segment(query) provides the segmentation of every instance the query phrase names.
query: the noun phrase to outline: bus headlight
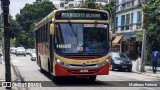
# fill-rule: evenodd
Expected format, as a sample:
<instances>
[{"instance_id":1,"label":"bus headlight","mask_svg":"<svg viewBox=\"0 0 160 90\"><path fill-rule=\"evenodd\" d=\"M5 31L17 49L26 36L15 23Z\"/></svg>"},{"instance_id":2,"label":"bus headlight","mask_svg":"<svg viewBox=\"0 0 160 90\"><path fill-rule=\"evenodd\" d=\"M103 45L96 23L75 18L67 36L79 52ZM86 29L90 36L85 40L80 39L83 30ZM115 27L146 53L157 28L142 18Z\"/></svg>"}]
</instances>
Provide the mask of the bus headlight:
<instances>
[{"instance_id":1,"label":"bus headlight","mask_svg":"<svg viewBox=\"0 0 160 90\"><path fill-rule=\"evenodd\" d=\"M98 64L98 67L101 67L107 64L108 62L109 64L109 60L108 59Z\"/></svg>"},{"instance_id":2,"label":"bus headlight","mask_svg":"<svg viewBox=\"0 0 160 90\"><path fill-rule=\"evenodd\" d=\"M56 60L58 64L65 67L69 67L69 64L65 63L58 59Z\"/></svg>"}]
</instances>

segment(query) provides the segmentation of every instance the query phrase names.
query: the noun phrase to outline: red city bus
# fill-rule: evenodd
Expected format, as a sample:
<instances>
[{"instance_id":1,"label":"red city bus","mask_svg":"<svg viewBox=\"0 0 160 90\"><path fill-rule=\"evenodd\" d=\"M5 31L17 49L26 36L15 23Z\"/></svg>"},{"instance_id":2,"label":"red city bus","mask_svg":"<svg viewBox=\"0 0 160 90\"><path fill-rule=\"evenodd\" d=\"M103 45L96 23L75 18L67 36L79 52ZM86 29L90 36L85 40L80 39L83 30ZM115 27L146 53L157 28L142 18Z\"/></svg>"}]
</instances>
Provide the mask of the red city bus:
<instances>
[{"instance_id":1,"label":"red city bus","mask_svg":"<svg viewBox=\"0 0 160 90\"><path fill-rule=\"evenodd\" d=\"M52 77L55 78L63 76L78 76L88 77L90 81L95 81L97 75L108 75L109 73L109 54L108 56L110 44L110 39L109 39L111 35L109 32L109 19L108 14L106 11L93 9L87 9L77 8L75 9L55 10L52 12L37 24L36 25L34 29L35 37L35 44L37 59L37 64L39 65L40 69L49 72Z\"/></svg>"}]
</instances>

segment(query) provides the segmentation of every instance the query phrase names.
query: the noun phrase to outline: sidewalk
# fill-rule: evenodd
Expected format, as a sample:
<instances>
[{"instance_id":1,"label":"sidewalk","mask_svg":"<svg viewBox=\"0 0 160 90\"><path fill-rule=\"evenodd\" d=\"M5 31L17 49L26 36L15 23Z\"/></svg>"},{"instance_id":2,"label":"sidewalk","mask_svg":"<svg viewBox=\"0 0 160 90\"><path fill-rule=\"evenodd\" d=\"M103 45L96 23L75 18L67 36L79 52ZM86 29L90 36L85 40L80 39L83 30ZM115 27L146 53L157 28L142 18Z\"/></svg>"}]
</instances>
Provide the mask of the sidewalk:
<instances>
[{"instance_id":1,"label":"sidewalk","mask_svg":"<svg viewBox=\"0 0 160 90\"><path fill-rule=\"evenodd\" d=\"M132 63L133 64L132 71L138 74L140 74L148 76L160 78L160 67L157 67L157 73L153 73L152 68L152 66L145 66L145 72L141 72L136 70L137 67L136 66L137 64L135 60L133 60ZM140 66L139 64L139 68L140 70Z\"/></svg>"},{"instance_id":2,"label":"sidewalk","mask_svg":"<svg viewBox=\"0 0 160 90\"><path fill-rule=\"evenodd\" d=\"M6 88L4 87L2 87L2 82L5 82L5 61L4 63L3 58L0 58L0 90L6 90ZM16 79L16 75L14 73L12 66L11 67L11 81L15 81ZM18 89L15 87L11 89L16 90Z\"/></svg>"}]
</instances>

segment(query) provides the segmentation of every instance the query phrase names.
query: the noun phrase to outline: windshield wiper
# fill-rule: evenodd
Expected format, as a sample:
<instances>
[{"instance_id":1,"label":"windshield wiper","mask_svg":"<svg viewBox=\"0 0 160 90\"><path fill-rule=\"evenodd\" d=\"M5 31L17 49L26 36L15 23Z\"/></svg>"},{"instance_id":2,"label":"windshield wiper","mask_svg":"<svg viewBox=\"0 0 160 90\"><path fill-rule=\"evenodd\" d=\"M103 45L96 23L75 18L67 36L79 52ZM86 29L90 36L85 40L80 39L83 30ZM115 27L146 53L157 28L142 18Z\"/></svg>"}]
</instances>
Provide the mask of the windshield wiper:
<instances>
[{"instance_id":1,"label":"windshield wiper","mask_svg":"<svg viewBox=\"0 0 160 90\"><path fill-rule=\"evenodd\" d=\"M77 37L77 30L75 31L72 24L70 23L72 22L68 22L71 29L75 37Z\"/></svg>"}]
</instances>

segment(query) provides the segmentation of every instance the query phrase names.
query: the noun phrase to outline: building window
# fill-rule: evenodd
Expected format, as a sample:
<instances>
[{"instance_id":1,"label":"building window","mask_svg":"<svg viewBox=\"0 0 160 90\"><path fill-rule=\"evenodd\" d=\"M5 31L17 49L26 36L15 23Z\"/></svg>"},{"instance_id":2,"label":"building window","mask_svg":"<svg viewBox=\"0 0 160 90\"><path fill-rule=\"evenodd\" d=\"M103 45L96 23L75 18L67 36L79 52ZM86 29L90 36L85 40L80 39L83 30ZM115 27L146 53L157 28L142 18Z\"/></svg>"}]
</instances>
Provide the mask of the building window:
<instances>
[{"instance_id":1,"label":"building window","mask_svg":"<svg viewBox=\"0 0 160 90\"><path fill-rule=\"evenodd\" d=\"M122 4L122 9L125 9L125 4Z\"/></svg>"},{"instance_id":2,"label":"building window","mask_svg":"<svg viewBox=\"0 0 160 90\"><path fill-rule=\"evenodd\" d=\"M124 25L125 23L125 15L122 15L121 18L121 25Z\"/></svg>"},{"instance_id":3,"label":"building window","mask_svg":"<svg viewBox=\"0 0 160 90\"><path fill-rule=\"evenodd\" d=\"M133 13L131 13L131 22L129 23L133 24Z\"/></svg>"},{"instance_id":4,"label":"building window","mask_svg":"<svg viewBox=\"0 0 160 90\"><path fill-rule=\"evenodd\" d=\"M129 25L126 25L126 28L124 29L129 30Z\"/></svg>"},{"instance_id":5,"label":"building window","mask_svg":"<svg viewBox=\"0 0 160 90\"><path fill-rule=\"evenodd\" d=\"M119 5L119 0L116 0L116 5Z\"/></svg>"},{"instance_id":6,"label":"building window","mask_svg":"<svg viewBox=\"0 0 160 90\"><path fill-rule=\"evenodd\" d=\"M139 10L137 13L137 23L141 23L142 19L142 14Z\"/></svg>"},{"instance_id":7,"label":"building window","mask_svg":"<svg viewBox=\"0 0 160 90\"><path fill-rule=\"evenodd\" d=\"M129 24L130 22L130 14L126 14L126 24Z\"/></svg>"},{"instance_id":8,"label":"building window","mask_svg":"<svg viewBox=\"0 0 160 90\"><path fill-rule=\"evenodd\" d=\"M122 0L122 3L125 3L126 1L127 0Z\"/></svg>"},{"instance_id":9,"label":"building window","mask_svg":"<svg viewBox=\"0 0 160 90\"><path fill-rule=\"evenodd\" d=\"M132 0L131 5L134 6L134 1L133 2Z\"/></svg>"},{"instance_id":10,"label":"building window","mask_svg":"<svg viewBox=\"0 0 160 90\"><path fill-rule=\"evenodd\" d=\"M131 7L131 3L129 1L126 5L126 7Z\"/></svg>"},{"instance_id":11,"label":"building window","mask_svg":"<svg viewBox=\"0 0 160 90\"><path fill-rule=\"evenodd\" d=\"M108 4L110 2L108 0L104 0L102 1Z\"/></svg>"},{"instance_id":12,"label":"building window","mask_svg":"<svg viewBox=\"0 0 160 90\"><path fill-rule=\"evenodd\" d=\"M116 33L118 29L118 28L116 26L115 31Z\"/></svg>"},{"instance_id":13,"label":"building window","mask_svg":"<svg viewBox=\"0 0 160 90\"><path fill-rule=\"evenodd\" d=\"M116 7L116 11L118 11L119 10L117 6Z\"/></svg>"},{"instance_id":14,"label":"building window","mask_svg":"<svg viewBox=\"0 0 160 90\"><path fill-rule=\"evenodd\" d=\"M130 25L130 30L133 30L133 25Z\"/></svg>"},{"instance_id":15,"label":"building window","mask_svg":"<svg viewBox=\"0 0 160 90\"><path fill-rule=\"evenodd\" d=\"M60 3L60 7L64 7L64 3Z\"/></svg>"},{"instance_id":16,"label":"building window","mask_svg":"<svg viewBox=\"0 0 160 90\"><path fill-rule=\"evenodd\" d=\"M141 29L141 24L137 24L136 27L136 29Z\"/></svg>"},{"instance_id":17,"label":"building window","mask_svg":"<svg viewBox=\"0 0 160 90\"><path fill-rule=\"evenodd\" d=\"M123 10L125 8L122 6L123 5L119 6L119 11Z\"/></svg>"},{"instance_id":18,"label":"building window","mask_svg":"<svg viewBox=\"0 0 160 90\"><path fill-rule=\"evenodd\" d=\"M71 8L75 6L73 4L69 4L69 8Z\"/></svg>"},{"instance_id":19,"label":"building window","mask_svg":"<svg viewBox=\"0 0 160 90\"><path fill-rule=\"evenodd\" d=\"M115 27L116 26L117 28L118 24L118 17L116 17Z\"/></svg>"},{"instance_id":20,"label":"building window","mask_svg":"<svg viewBox=\"0 0 160 90\"><path fill-rule=\"evenodd\" d=\"M121 26L121 31L124 31L124 26Z\"/></svg>"}]
</instances>

